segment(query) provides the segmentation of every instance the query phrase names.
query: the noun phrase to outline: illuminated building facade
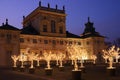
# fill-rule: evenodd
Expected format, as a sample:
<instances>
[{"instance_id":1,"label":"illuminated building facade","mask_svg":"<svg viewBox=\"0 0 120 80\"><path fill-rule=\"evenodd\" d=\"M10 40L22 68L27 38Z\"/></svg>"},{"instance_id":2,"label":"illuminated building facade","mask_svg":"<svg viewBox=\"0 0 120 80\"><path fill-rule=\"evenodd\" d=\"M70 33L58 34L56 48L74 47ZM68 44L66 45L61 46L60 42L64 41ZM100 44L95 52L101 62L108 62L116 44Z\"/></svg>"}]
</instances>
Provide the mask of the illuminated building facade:
<instances>
[{"instance_id":1,"label":"illuminated building facade","mask_svg":"<svg viewBox=\"0 0 120 80\"><path fill-rule=\"evenodd\" d=\"M85 25L85 29L83 33L79 36L66 31L66 17L65 8L63 5L63 10L58 9L57 4L55 8L51 8L49 3L47 7L41 6L41 3L39 3L39 6L27 16L25 17L23 17L23 27L21 30L14 27L8 24L8 20L6 20L6 24L3 24L0 28L0 66L6 66L10 65L11 58L9 57L13 54L20 54L20 53L24 54L26 53L26 49L29 48L29 53L32 52L42 54L44 50L51 50L55 52L59 51L58 50L63 52L63 53L67 54L66 47L66 45L70 45L75 44L79 45L81 48L85 48L88 52L88 55L97 54L101 53L101 50L104 49L104 37L102 36L97 32L96 33L94 26L93 28L93 23L91 23L88 17L88 21Z\"/></svg>"}]
</instances>

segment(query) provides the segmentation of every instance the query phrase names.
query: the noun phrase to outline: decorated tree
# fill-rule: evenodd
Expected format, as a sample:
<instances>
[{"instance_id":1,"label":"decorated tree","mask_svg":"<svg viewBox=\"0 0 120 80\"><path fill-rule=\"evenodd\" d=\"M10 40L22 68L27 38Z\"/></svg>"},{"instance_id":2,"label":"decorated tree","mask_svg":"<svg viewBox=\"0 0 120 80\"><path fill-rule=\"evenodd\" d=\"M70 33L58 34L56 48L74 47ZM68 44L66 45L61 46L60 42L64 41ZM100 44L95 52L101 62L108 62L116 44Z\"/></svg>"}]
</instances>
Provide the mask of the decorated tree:
<instances>
[{"instance_id":1,"label":"decorated tree","mask_svg":"<svg viewBox=\"0 0 120 80\"><path fill-rule=\"evenodd\" d=\"M106 64L109 57L108 55L104 54L103 55L104 60L105 58L105 62Z\"/></svg>"},{"instance_id":2,"label":"decorated tree","mask_svg":"<svg viewBox=\"0 0 120 80\"><path fill-rule=\"evenodd\" d=\"M31 53L29 53L28 56L29 61L31 61L31 64L30 68L34 68L33 63L33 61L37 59L39 55L40 54L36 54L33 52Z\"/></svg>"},{"instance_id":3,"label":"decorated tree","mask_svg":"<svg viewBox=\"0 0 120 80\"><path fill-rule=\"evenodd\" d=\"M52 55L51 51L44 51L43 57L44 55L44 60L48 61L47 62L47 69L51 69L50 64L51 59L52 61L53 53Z\"/></svg>"},{"instance_id":4,"label":"decorated tree","mask_svg":"<svg viewBox=\"0 0 120 80\"><path fill-rule=\"evenodd\" d=\"M21 61L21 68L24 68L24 61L27 61L27 56L24 54L22 52L19 56L19 61Z\"/></svg>"},{"instance_id":5,"label":"decorated tree","mask_svg":"<svg viewBox=\"0 0 120 80\"><path fill-rule=\"evenodd\" d=\"M55 54L54 52L53 57L56 61L56 64L58 67L59 63L59 56L58 52L56 53Z\"/></svg>"},{"instance_id":6,"label":"decorated tree","mask_svg":"<svg viewBox=\"0 0 120 80\"><path fill-rule=\"evenodd\" d=\"M65 54L61 52L59 52L59 55L58 55L60 63L60 67L63 67L63 62L62 64L64 57L65 59Z\"/></svg>"},{"instance_id":7,"label":"decorated tree","mask_svg":"<svg viewBox=\"0 0 120 80\"><path fill-rule=\"evenodd\" d=\"M109 64L109 68L113 68L113 60L117 53L117 57L119 53L119 49L116 50L115 46L113 46L111 47L107 50L103 50L104 55L107 56L108 56Z\"/></svg>"},{"instance_id":8,"label":"decorated tree","mask_svg":"<svg viewBox=\"0 0 120 80\"><path fill-rule=\"evenodd\" d=\"M74 60L74 69L75 71L79 70L78 67L77 60L79 55L77 51L76 50L76 45L67 45L67 50L69 54L69 58L73 60Z\"/></svg>"},{"instance_id":9,"label":"decorated tree","mask_svg":"<svg viewBox=\"0 0 120 80\"><path fill-rule=\"evenodd\" d=\"M78 54L78 58L80 61L80 68L83 68L85 66L83 64L84 60L88 58L88 55L87 50L78 46L76 47L78 48L76 48L79 55Z\"/></svg>"},{"instance_id":10,"label":"decorated tree","mask_svg":"<svg viewBox=\"0 0 120 80\"><path fill-rule=\"evenodd\" d=\"M92 56L91 54L91 59L93 59L93 64L97 63L96 62L97 56L93 54Z\"/></svg>"},{"instance_id":11,"label":"decorated tree","mask_svg":"<svg viewBox=\"0 0 120 80\"><path fill-rule=\"evenodd\" d=\"M13 67L17 67L16 62L17 64L17 60L19 59L19 56L13 55L11 57L14 62Z\"/></svg>"},{"instance_id":12,"label":"decorated tree","mask_svg":"<svg viewBox=\"0 0 120 80\"><path fill-rule=\"evenodd\" d=\"M35 59L37 61L37 65L39 68L40 64L40 61L42 58L43 57L39 56Z\"/></svg>"}]
</instances>

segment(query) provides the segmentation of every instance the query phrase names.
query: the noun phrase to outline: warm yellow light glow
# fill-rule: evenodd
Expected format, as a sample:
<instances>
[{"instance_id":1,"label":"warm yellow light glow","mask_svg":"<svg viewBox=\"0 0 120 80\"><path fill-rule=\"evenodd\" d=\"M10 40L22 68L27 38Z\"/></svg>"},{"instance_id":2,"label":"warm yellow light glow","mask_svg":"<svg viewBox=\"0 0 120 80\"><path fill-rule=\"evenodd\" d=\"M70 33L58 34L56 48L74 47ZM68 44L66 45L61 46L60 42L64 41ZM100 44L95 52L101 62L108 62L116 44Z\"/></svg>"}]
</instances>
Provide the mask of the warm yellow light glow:
<instances>
[{"instance_id":1,"label":"warm yellow light glow","mask_svg":"<svg viewBox=\"0 0 120 80\"><path fill-rule=\"evenodd\" d=\"M92 60L93 58L93 64L97 63L96 62L97 56L96 55L92 55L91 58Z\"/></svg>"},{"instance_id":2,"label":"warm yellow light glow","mask_svg":"<svg viewBox=\"0 0 120 80\"><path fill-rule=\"evenodd\" d=\"M50 64L51 59L52 61L53 55L51 52L52 51L44 51L43 56L44 56L44 60L48 61L47 62L47 69L51 69Z\"/></svg>"},{"instance_id":3,"label":"warm yellow light glow","mask_svg":"<svg viewBox=\"0 0 120 80\"><path fill-rule=\"evenodd\" d=\"M33 52L31 53L29 53L28 58L30 62L31 60L31 64L30 68L34 68L33 64L33 60L36 60L39 55L40 54L36 54Z\"/></svg>"},{"instance_id":4,"label":"warm yellow light glow","mask_svg":"<svg viewBox=\"0 0 120 80\"><path fill-rule=\"evenodd\" d=\"M13 67L17 67L16 63L19 58L19 56L13 55L11 57L14 62Z\"/></svg>"},{"instance_id":5,"label":"warm yellow light glow","mask_svg":"<svg viewBox=\"0 0 120 80\"><path fill-rule=\"evenodd\" d=\"M111 47L107 50L103 50L103 54L104 52L103 57L104 58L108 57L109 63L109 68L113 68L113 59L114 57L118 60L120 48L115 49L117 48L114 46Z\"/></svg>"}]
</instances>

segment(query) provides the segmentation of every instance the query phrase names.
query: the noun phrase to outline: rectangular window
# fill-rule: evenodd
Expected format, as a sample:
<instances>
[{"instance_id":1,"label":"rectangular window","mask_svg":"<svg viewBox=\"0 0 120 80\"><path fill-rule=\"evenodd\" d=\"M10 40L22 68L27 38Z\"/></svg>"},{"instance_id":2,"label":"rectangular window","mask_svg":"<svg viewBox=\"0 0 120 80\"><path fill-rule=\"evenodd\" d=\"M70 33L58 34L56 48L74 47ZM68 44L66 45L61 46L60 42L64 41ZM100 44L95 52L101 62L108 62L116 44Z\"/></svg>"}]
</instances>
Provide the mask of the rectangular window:
<instances>
[{"instance_id":1,"label":"rectangular window","mask_svg":"<svg viewBox=\"0 0 120 80\"><path fill-rule=\"evenodd\" d=\"M56 43L55 39L54 41L53 39L52 44L54 44L55 46Z\"/></svg>"},{"instance_id":2,"label":"rectangular window","mask_svg":"<svg viewBox=\"0 0 120 80\"><path fill-rule=\"evenodd\" d=\"M59 33L62 34L63 32L63 27L61 27L63 26L59 27Z\"/></svg>"},{"instance_id":3,"label":"rectangular window","mask_svg":"<svg viewBox=\"0 0 120 80\"><path fill-rule=\"evenodd\" d=\"M35 39L33 39L33 43L37 43L37 40Z\"/></svg>"},{"instance_id":4,"label":"rectangular window","mask_svg":"<svg viewBox=\"0 0 120 80\"><path fill-rule=\"evenodd\" d=\"M78 45L81 45L81 42L78 42Z\"/></svg>"},{"instance_id":5,"label":"rectangular window","mask_svg":"<svg viewBox=\"0 0 120 80\"><path fill-rule=\"evenodd\" d=\"M69 44L72 44L72 41L69 41Z\"/></svg>"},{"instance_id":6,"label":"rectangular window","mask_svg":"<svg viewBox=\"0 0 120 80\"><path fill-rule=\"evenodd\" d=\"M48 40L44 40L44 44L48 44Z\"/></svg>"},{"instance_id":7,"label":"rectangular window","mask_svg":"<svg viewBox=\"0 0 120 80\"><path fill-rule=\"evenodd\" d=\"M43 32L47 32L47 25L43 25Z\"/></svg>"},{"instance_id":8,"label":"rectangular window","mask_svg":"<svg viewBox=\"0 0 120 80\"><path fill-rule=\"evenodd\" d=\"M63 45L63 41L60 41L60 44Z\"/></svg>"},{"instance_id":9,"label":"rectangular window","mask_svg":"<svg viewBox=\"0 0 120 80\"><path fill-rule=\"evenodd\" d=\"M24 38L20 38L20 42L23 43L24 43Z\"/></svg>"},{"instance_id":10,"label":"rectangular window","mask_svg":"<svg viewBox=\"0 0 120 80\"><path fill-rule=\"evenodd\" d=\"M56 25L54 20L52 20L51 23L51 31L52 33L56 33L56 26L54 25Z\"/></svg>"}]
</instances>

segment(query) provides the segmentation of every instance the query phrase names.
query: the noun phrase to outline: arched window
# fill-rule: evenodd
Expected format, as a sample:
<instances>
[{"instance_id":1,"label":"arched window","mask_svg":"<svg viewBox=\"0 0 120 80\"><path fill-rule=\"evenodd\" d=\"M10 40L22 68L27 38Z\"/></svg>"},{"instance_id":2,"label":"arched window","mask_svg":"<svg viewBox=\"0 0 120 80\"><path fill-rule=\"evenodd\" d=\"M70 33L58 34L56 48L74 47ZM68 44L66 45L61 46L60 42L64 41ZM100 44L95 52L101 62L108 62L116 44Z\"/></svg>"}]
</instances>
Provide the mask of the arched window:
<instances>
[{"instance_id":1,"label":"arched window","mask_svg":"<svg viewBox=\"0 0 120 80\"><path fill-rule=\"evenodd\" d=\"M63 32L63 27L61 25L59 28L59 33L62 34Z\"/></svg>"}]
</instances>

